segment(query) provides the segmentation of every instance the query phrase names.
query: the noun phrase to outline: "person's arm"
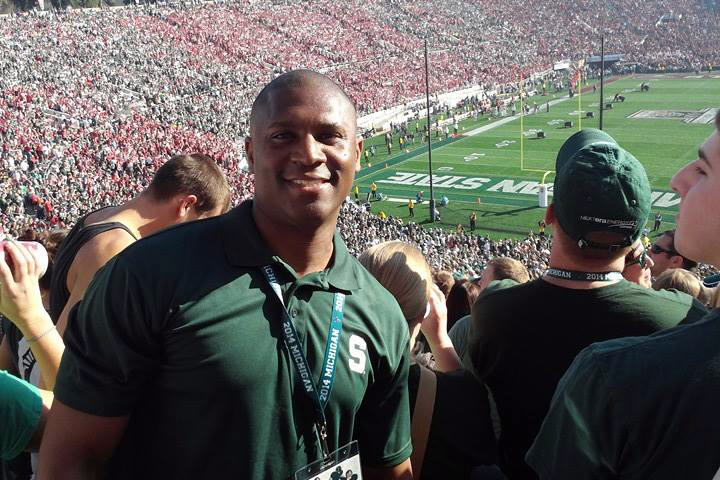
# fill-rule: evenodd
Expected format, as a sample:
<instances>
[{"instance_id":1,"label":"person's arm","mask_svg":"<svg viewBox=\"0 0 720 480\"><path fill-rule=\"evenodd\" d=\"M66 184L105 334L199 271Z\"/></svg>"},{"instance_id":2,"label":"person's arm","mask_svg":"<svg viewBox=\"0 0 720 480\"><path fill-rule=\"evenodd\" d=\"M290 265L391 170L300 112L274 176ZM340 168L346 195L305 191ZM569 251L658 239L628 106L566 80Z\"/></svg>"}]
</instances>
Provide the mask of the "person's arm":
<instances>
[{"instance_id":1,"label":"person's arm","mask_svg":"<svg viewBox=\"0 0 720 480\"><path fill-rule=\"evenodd\" d=\"M42 409L39 423L35 432L32 438L27 446L27 450L35 452L39 450L39 449L47 420L52 404L54 397L52 391L43 390L39 390L40 395L42 402Z\"/></svg>"},{"instance_id":2,"label":"person's arm","mask_svg":"<svg viewBox=\"0 0 720 480\"><path fill-rule=\"evenodd\" d=\"M356 415L354 437L358 440L361 451L361 458L364 476L371 479L412 479L410 457L412 452L410 408L408 378L410 362L408 345L409 341L407 324L398 305L388 306L396 317L396 321L390 324L383 338L387 354L373 360L374 382L369 386L362 404Z\"/></svg>"},{"instance_id":3,"label":"person's arm","mask_svg":"<svg viewBox=\"0 0 720 480\"><path fill-rule=\"evenodd\" d=\"M457 354L447 331L447 308L445 302L445 297L439 288L433 284L430 294L429 301L430 310L427 316L422 320L421 329L430 346L438 370L442 372L447 372L457 370L463 368L462 362Z\"/></svg>"},{"instance_id":4,"label":"person's arm","mask_svg":"<svg viewBox=\"0 0 720 480\"><path fill-rule=\"evenodd\" d=\"M98 235L81 247L72 263L72 276L69 280L68 290L70 294L57 323L57 329L61 336L65 333L70 312L75 304L82 300L86 291L97 271L101 268L111 259L135 241L125 230L116 229L108 231Z\"/></svg>"},{"instance_id":5,"label":"person's arm","mask_svg":"<svg viewBox=\"0 0 720 480\"><path fill-rule=\"evenodd\" d=\"M367 480L411 480L413 479L410 459L408 459L397 466L382 468L375 468L363 466L363 478Z\"/></svg>"},{"instance_id":6,"label":"person's arm","mask_svg":"<svg viewBox=\"0 0 720 480\"><path fill-rule=\"evenodd\" d=\"M109 459L124 433L129 416L113 417L103 417L87 414L69 407L55 398L48 420L40 450L38 480L75 480L99 478L105 462Z\"/></svg>"},{"instance_id":7,"label":"person's arm","mask_svg":"<svg viewBox=\"0 0 720 480\"><path fill-rule=\"evenodd\" d=\"M26 339L34 355L39 367L44 385L49 389L53 389L64 347L62 340L43 306L38 280L42 272L29 251L24 246L8 240L3 244L6 255L0 257L0 311L12 322L16 325ZM8 256L12 264L12 270L8 262Z\"/></svg>"}]
</instances>

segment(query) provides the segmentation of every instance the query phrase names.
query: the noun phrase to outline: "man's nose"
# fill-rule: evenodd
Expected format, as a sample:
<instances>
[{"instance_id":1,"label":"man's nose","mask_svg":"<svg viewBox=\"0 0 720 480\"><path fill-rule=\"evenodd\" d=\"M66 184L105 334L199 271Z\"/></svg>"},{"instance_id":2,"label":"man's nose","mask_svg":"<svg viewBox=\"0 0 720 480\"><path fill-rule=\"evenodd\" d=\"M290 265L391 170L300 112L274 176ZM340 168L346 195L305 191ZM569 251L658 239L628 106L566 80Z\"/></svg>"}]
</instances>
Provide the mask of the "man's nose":
<instances>
[{"instance_id":1,"label":"man's nose","mask_svg":"<svg viewBox=\"0 0 720 480\"><path fill-rule=\"evenodd\" d=\"M671 189L677 193L678 193L682 198L687 189L686 185L687 183L687 173L690 167L690 163L680 170L671 178L670 185Z\"/></svg>"},{"instance_id":2,"label":"man's nose","mask_svg":"<svg viewBox=\"0 0 720 480\"><path fill-rule=\"evenodd\" d=\"M293 161L310 165L325 161L326 157L322 148L322 144L311 134L304 135L297 143L293 153Z\"/></svg>"}]
</instances>

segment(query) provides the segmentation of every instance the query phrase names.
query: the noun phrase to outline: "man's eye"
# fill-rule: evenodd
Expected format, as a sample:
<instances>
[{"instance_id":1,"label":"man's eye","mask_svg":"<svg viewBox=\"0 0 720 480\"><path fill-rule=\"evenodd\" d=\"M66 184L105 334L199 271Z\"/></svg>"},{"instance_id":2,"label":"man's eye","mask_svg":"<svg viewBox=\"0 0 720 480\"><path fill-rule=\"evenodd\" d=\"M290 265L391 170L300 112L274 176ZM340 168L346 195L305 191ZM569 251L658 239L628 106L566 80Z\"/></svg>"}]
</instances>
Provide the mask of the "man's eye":
<instances>
[{"instance_id":1,"label":"man's eye","mask_svg":"<svg viewBox=\"0 0 720 480\"><path fill-rule=\"evenodd\" d=\"M316 139L323 141L336 141L342 139L343 137L340 133L334 132L324 132L326 133L321 133L317 135Z\"/></svg>"}]
</instances>

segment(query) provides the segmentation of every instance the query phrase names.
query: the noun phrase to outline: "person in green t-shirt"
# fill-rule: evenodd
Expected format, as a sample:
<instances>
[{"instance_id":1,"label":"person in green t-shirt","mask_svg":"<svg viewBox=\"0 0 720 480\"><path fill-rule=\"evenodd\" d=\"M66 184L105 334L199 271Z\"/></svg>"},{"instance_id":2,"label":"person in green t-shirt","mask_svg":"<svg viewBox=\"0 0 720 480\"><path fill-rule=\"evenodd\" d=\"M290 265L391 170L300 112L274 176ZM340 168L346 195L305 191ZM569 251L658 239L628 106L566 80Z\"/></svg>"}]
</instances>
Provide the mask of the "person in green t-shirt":
<instances>
[{"instance_id":1,"label":"person in green t-shirt","mask_svg":"<svg viewBox=\"0 0 720 480\"><path fill-rule=\"evenodd\" d=\"M717 446L720 433L720 341L720 309L716 308L701 321L649 335L612 340L591 345L579 353L559 383L542 426L526 458L541 479L638 479L671 480L680 478L705 479L717 478L720 474L720 450ZM720 112L715 117L716 130L700 147L698 157L675 174L669 185L681 198L673 245L678 254L720 268L720 214L717 209L720 198Z\"/></svg>"},{"instance_id":2,"label":"person in green t-shirt","mask_svg":"<svg viewBox=\"0 0 720 480\"><path fill-rule=\"evenodd\" d=\"M56 398L41 449L40 478L155 478L194 479L203 478L286 479L305 466L323 458L323 451L334 451L354 440L358 441L364 478L411 479L409 459L411 451L407 378L409 365L407 328L397 302L352 258L335 228L338 215L359 168L363 143L356 135L356 111L351 101L335 83L319 73L300 70L280 75L260 92L250 112L250 134L245 143L249 167L255 178L255 197L224 215L172 228L137 242L119 254L99 271L78 308L73 311L65 337L67 346L55 391ZM308 395L315 383L319 396Z\"/></svg>"},{"instance_id":3,"label":"person in green t-shirt","mask_svg":"<svg viewBox=\"0 0 720 480\"><path fill-rule=\"evenodd\" d=\"M479 298L473 307L464 362L490 389L496 402L502 428L500 439L501 465L507 476L514 479L537 479L536 473L525 463L525 456L542 424L559 381L577 354L592 343L627 336L646 335L677 326L681 321L696 322L706 314L704 306L685 293L650 290L625 280L622 275L626 256L632 252L640 252L639 239L650 210L651 194L649 181L641 163L605 132L594 129L585 129L570 136L557 153L553 201L545 215L545 221L552 229L553 237L548 268L542 277L523 284L495 291Z\"/></svg>"},{"instance_id":4,"label":"person in green t-shirt","mask_svg":"<svg viewBox=\"0 0 720 480\"><path fill-rule=\"evenodd\" d=\"M0 459L8 460L16 457L30 446L34 437L39 440L40 436L38 433L41 423L43 404L40 392L36 387L0 369L0 421L3 427L0 431ZM40 443L37 441L35 446Z\"/></svg>"}]
</instances>

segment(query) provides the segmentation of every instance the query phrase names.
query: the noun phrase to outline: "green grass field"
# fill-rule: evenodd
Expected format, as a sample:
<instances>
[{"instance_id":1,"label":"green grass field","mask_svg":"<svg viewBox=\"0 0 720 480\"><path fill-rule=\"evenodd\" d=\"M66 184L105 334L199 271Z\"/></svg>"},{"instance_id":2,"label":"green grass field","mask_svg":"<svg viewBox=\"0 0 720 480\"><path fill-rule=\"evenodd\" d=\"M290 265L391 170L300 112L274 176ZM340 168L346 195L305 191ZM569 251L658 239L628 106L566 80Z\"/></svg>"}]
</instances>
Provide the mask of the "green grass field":
<instances>
[{"instance_id":1,"label":"green grass field","mask_svg":"<svg viewBox=\"0 0 720 480\"><path fill-rule=\"evenodd\" d=\"M500 120L480 117L477 122L471 118L461 122L460 138L437 141L433 135L432 161L435 198L445 195L450 199L449 205L441 209L442 221L436 225L453 231L459 222L468 228L468 216L472 210L477 213L477 233L497 238L524 237L544 215L544 209L538 207L537 186L545 172L554 170L555 155L564 141L579 128L599 127L599 86L594 95L591 87L582 94L555 104L546 112L545 103L560 99L563 94L533 97L527 101L530 106L537 102L540 112L519 118ZM720 107L720 74L697 77L689 75L641 75L619 79L605 85L605 103L609 102L616 92L627 97L624 103L613 103L613 109L604 111L604 130L638 158L646 168L653 190L652 216L657 211L663 213L664 227L672 228L679 200L669 187L670 178L683 165L696 158L698 145L714 130L712 111L693 123L688 121L707 109ZM408 218L407 200L424 190L424 199L429 199L427 144L409 145L409 153L398 152L397 143L388 157L382 136L366 141L377 145L377 156L371 159L372 166L358 173L357 180L363 199L373 181L388 200L372 202L372 211L403 218ZM428 201L415 207L415 222L429 223ZM657 118L661 111L675 112L673 118ZM650 92L639 92L641 81L650 84ZM537 139L536 130L543 130L547 138ZM489 127L483 133L472 132L479 127ZM547 176L547 184L551 185L554 177L552 173ZM586 118L586 111L594 111L594 118ZM565 128L564 121L573 121L573 127ZM635 113L649 118L630 118Z\"/></svg>"}]
</instances>

